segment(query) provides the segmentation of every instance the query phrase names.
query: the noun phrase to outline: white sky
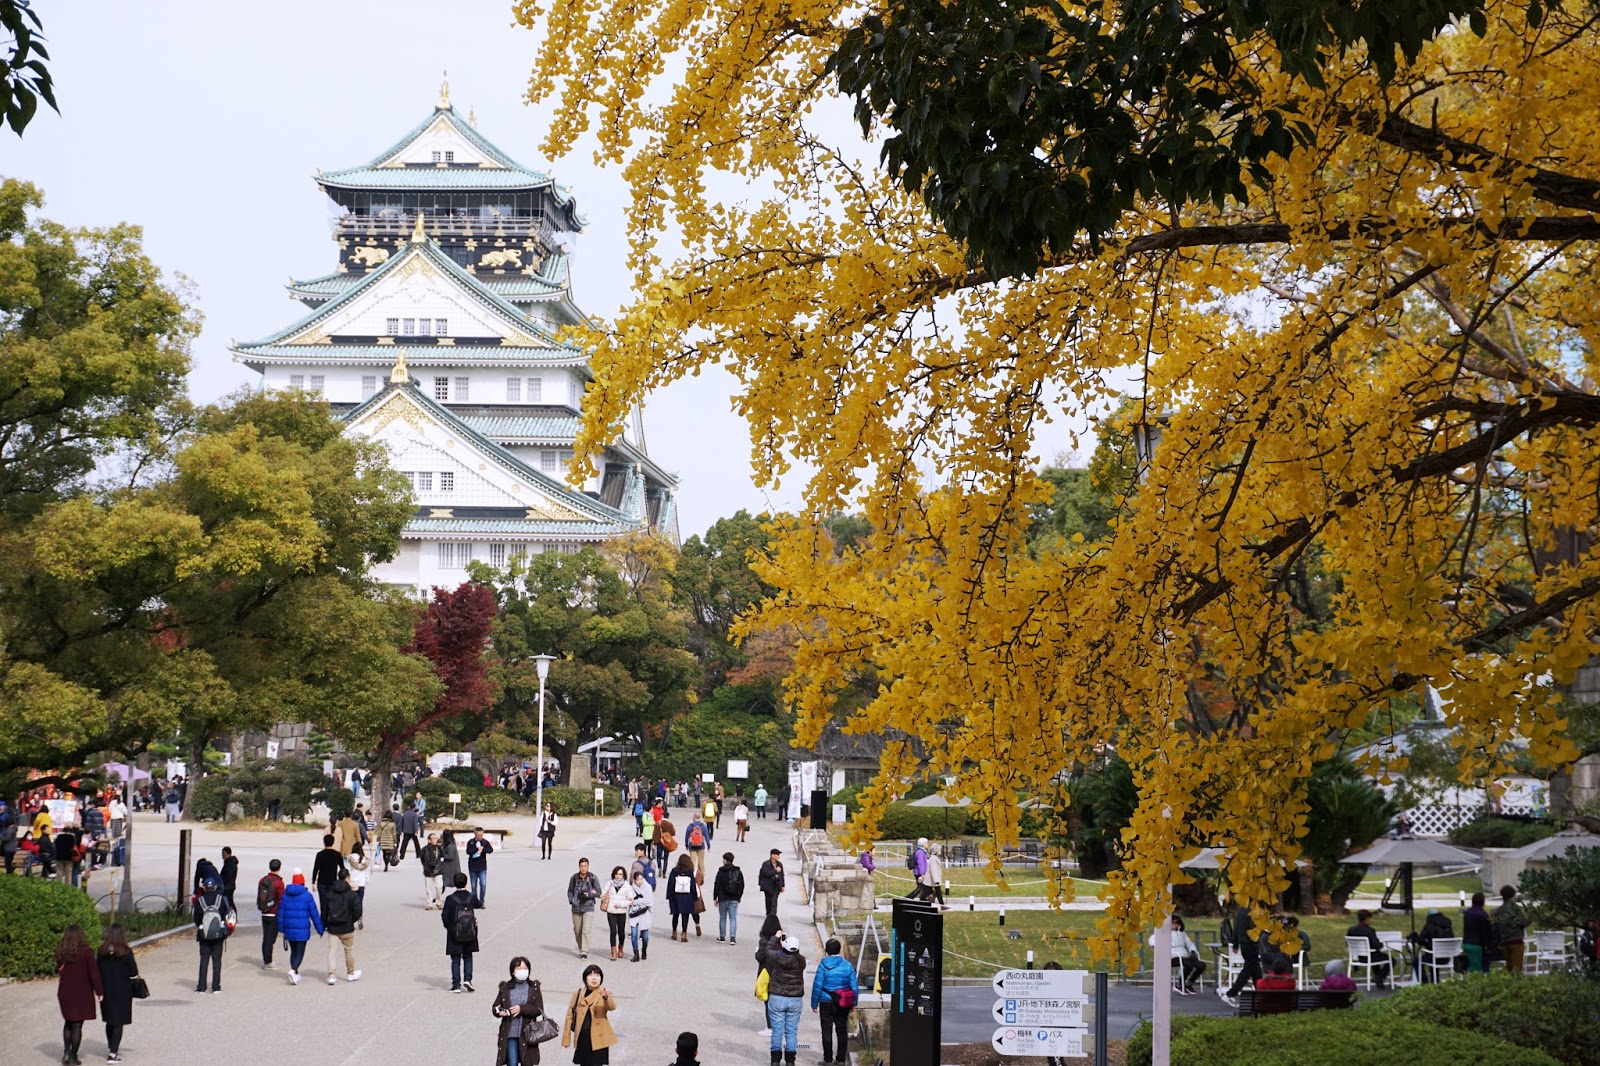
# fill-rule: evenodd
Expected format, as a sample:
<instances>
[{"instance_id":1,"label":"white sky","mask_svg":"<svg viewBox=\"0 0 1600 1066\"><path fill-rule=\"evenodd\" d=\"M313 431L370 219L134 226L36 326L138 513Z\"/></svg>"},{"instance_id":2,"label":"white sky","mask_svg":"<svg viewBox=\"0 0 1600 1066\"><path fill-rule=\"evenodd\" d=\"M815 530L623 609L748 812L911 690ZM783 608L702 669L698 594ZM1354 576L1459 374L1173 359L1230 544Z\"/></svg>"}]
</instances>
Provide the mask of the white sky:
<instances>
[{"instance_id":1,"label":"white sky","mask_svg":"<svg viewBox=\"0 0 1600 1066\"><path fill-rule=\"evenodd\" d=\"M258 375L232 362L228 342L264 336L304 313L282 288L288 278L324 275L337 265L326 198L312 179L315 172L365 163L432 112L442 71L448 69L452 102L460 113L475 107L480 131L509 154L572 188L590 224L578 239L573 265L576 302L592 314L611 315L629 296L622 206L628 201L619 175L596 168L586 146L553 166L538 153L547 115L523 104L523 90L533 59L533 34L513 25L507 0L424 3L417 0L288 0L264 5L168 0L140 2L38 0L62 114L42 110L21 138L0 130L0 175L33 181L46 193L44 217L73 226L131 222L144 227L147 252L164 271L186 274L206 323L194 350L191 393L202 402L258 381ZM651 398L645 412L651 455L683 478L679 517L685 538L742 507L752 510L795 508L803 481L796 476L770 497L751 483L746 427L728 408L734 379L718 370L680 383Z\"/></svg>"}]
</instances>

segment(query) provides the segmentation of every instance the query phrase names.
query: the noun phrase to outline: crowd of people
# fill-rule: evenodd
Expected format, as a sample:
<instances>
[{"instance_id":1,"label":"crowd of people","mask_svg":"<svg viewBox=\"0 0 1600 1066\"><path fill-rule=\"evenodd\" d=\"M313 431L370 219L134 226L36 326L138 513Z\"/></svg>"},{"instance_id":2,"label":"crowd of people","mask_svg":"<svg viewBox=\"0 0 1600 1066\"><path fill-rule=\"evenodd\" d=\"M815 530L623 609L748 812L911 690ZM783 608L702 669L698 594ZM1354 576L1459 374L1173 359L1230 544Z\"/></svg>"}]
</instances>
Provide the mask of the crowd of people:
<instances>
[{"instance_id":1,"label":"crowd of people","mask_svg":"<svg viewBox=\"0 0 1600 1066\"><path fill-rule=\"evenodd\" d=\"M83 887L85 877L108 866L122 866L127 809L117 788L108 786L96 791L64 794L52 786L25 792L14 804L0 799L0 860L6 872L57 878L76 887Z\"/></svg>"}]
</instances>

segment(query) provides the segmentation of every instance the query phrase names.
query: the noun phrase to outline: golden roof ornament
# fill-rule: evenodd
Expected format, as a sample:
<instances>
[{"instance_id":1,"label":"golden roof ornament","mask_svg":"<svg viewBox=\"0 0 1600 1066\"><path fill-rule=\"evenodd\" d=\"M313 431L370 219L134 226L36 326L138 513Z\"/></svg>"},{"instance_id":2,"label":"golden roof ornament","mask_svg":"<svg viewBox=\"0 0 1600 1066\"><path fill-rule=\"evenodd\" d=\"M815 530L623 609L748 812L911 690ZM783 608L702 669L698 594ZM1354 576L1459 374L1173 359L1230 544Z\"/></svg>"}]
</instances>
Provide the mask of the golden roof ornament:
<instances>
[{"instance_id":1,"label":"golden roof ornament","mask_svg":"<svg viewBox=\"0 0 1600 1066\"><path fill-rule=\"evenodd\" d=\"M406 365L404 351L400 350L389 379L391 384L402 385L409 383L409 374Z\"/></svg>"},{"instance_id":2,"label":"golden roof ornament","mask_svg":"<svg viewBox=\"0 0 1600 1066\"><path fill-rule=\"evenodd\" d=\"M425 243L428 239L424 229L424 212L419 210L416 217L413 232L410 238L410 243L416 244Z\"/></svg>"},{"instance_id":3,"label":"golden roof ornament","mask_svg":"<svg viewBox=\"0 0 1600 1066\"><path fill-rule=\"evenodd\" d=\"M447 72L445 70L440 90L438 102L436 106L438 110L450 110L452 109L449 97L449 88Z\"/></svg>"},{"instance_id":4,"label":"golden roof ornament","mask_svg":"<svg viewBox=\"0 0 1600 1066\"><path fill-rule=\"evenodd\" d=\"M469 107L469 123L472 127L476 128L476 122L475 107Z\"/></svg>"}]
</instances>

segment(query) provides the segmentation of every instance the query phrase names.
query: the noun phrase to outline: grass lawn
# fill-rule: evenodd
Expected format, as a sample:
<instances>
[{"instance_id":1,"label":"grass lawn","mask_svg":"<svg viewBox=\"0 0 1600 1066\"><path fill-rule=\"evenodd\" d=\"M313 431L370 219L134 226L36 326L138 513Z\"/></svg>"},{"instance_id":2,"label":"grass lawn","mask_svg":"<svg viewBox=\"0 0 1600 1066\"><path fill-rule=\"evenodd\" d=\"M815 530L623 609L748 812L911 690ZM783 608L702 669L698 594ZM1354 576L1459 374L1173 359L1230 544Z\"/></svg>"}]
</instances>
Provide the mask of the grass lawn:
<instances>
[{"instance_id":1,"label":"grass lawn","mask_svg":"<svg viewBox=\"0 0 1600 1066\"><path fill-rule=\"evenodd\" d=\"M945 865L942 876L952 884L948 895L954 900L964 902L969 895L985 898L1012 896L1021 897L1042 897L1046 894L1045 873L1037 867L1014 866L1006 869L1007 891L987 880L984 867L956 867ZM911 871L903 867L889 868L879 865L874 874L874 892L882 897L909 894L914 879ZM1076 891L1078 899L1093 899L1104 883L1085 880L1075 880Z\"/></svg>"},{"instance_id":2,"label":"grass lawn","mask_svg":"<svg viewBox=\"0 0 1600 1066\"><path fill-rule=\"evenodd\" d=\"M1099 912L1020 911L1008 913L1006 926L1000 927L995 913L946 912L944 975L951 977L989 977L999 967L1024 967L1028 950L1034 950L1036 969L1053 959L1065 966L1090 967L1087 938L1096 934ZM1327 959L1345 956L1343 937L1347 928L1355 922L1354 915L1300 916L1301 929L1311 939L1311 956L1316 966ZM1208 943L1216 940L1219 918L1187 920L1188 932L1200 947L1209 971L1213 961ZM1372 922L1375 929L1409 931L1406 916L1375 915ZM1009 939L1011 931L1021 934L1018 939Z\"/></svg>"},{"instance_id":3,"label":"grass lawn","mask_svg":"<svg viewBox=\"0 0 1600 1066\"><path fill-rule=\"evenodd\" d=\"M1475 892L1484 891L1481 877L1475 873L1441 875L1416 878L1413 883L1413 893L1420 895L1455 895L1463 890L1469 897ZM1358 892L1381 898L1385 885L1384 879L1380 877L1365 879L1358 888Z\"/></svg>"},{"instance_id":4,"label":"grass lawn","mask_svg":"<svg viewBox=\"0 0 1600 1066\"><path fill-rule=\"evenodd\" d=\"M152 934L191 924L193 912L186 908L168 908L157 911L128 913L120 912L115 920L123 926L127 938L131 941ZM109 912L101 912L102 927L108 926L113 922Z\"/></svg>"},{"instance_id":5,"label":"grass lawn","mask_svg":"<svg viewBox=\"0 0 1600 1066\"><path fill-rule=\"evenodd\" d=\"M214 831L225 832L241 831L246 832L300 832L310 830L326 830L326 825L291 821L276 821L260 818L242 818L229 820L219 820L211 823L206 827Z\"/></svg>"}]
</instances>

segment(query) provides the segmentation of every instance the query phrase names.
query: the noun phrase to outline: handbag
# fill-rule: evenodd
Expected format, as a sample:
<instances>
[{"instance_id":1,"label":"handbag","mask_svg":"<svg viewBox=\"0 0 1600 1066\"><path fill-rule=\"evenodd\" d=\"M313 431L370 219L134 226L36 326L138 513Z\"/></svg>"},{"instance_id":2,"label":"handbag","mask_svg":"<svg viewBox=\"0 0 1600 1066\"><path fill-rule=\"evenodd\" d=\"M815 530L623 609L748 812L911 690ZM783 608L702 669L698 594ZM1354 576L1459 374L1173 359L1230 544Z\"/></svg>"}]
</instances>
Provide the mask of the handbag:
<instances>
[{"instance_id":1,"label":"handbag","mask_svg":"<svg viewBox=\"0 0 1600 1066\"><path fill-rule=\"evenodd\" d=\"M554 1039L560 1035L560 1027L547 1015L543 1015L536 1021L524 1024L529 1030L531 1042L538 1044Z\"/></svg>"},{"instance_id":2,"label":"handbag","mask_svg":"<svg viewBox=\"0 0 1600 1066\"><path fill-rule=\"evenodd\" d=\"M770 976L770 972L764 967L757 977L754 990L754 994L757 999L765 1002L769 999Z\"/></svg>"},{"instance_id":3,"label":"handbag","mask_svg":"<svg viewBox=\"0 0 1600 1066\"><path fill-rule=\"evenodd\" d=\"M694 910L694 914L701 914L705 912L706 908L703 897L697 893L695 897Z\"/></svg>"},{"instance_id":4,"label":"handbag","mask_svg":"<svg viewBox=\"0 0 1600 1066\"><path fill-rule=\"evenodd\" d=\"M149 998L150 994L149 988L145 979L140 975L135 972L130 981L130 985L132 998L139 1000L143 1000Z\"/></svg>"}]
</instances>

